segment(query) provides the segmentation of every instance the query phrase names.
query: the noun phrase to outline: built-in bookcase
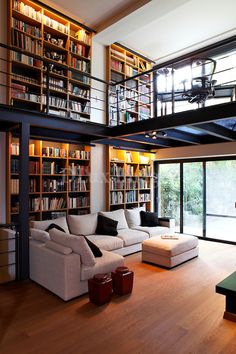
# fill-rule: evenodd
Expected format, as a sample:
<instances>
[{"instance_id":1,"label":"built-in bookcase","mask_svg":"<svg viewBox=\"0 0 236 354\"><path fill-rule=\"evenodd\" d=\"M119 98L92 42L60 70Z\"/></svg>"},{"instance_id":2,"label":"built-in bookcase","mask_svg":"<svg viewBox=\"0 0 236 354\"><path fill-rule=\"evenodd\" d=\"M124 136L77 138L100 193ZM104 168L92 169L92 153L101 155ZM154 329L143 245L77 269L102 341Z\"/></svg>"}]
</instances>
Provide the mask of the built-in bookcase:
<instances>
[{"instance_id":1,"label":"built-in bookcase","mask_svg":"<svg viewBox=\"0 0 236 354\"><path fill-rule=\"evenodd\" d=\"M122 208L132 208L145 205L147 210L153 210L152 201L152 196L153 190L152 186L153 182L152 167L153 154L141 152L116 149L115 147L107 147L107 210L114 210Z\"/></svg>"},{"instance_id":2,"label":"built-in bookcase","mask_svg":"<svg viewBox=\"0 0 236 354\"><path fill-rule=\"evenodd\" d=\"M123 84L116 86L110 91L109 98L108 121L110 125L123 124L150 118L152 114L151 108L152 98L152 74L149 73L127 81ZM117 44L113 44L107 48L107 80L113 83L119 82L151 69L152 64L150 60L132 52L125 48Z\"/></svg>"},{"instance_id":3,"label":"built-in bookcase","mask_svg":"<svg viewBox=\"0 0 236 354\"><path fill-rule=\"evenodd\" d=\"M30 140L29 149L29 202L30 218L36 220L49 219L70 214L85 214L90 212L90 147L79 145L37 140ZM20 170L19 161L19 139L14 137L9 134L8 141L8 148L9 152L8 167L9 175L7 192L8 208L8 222L17 221L19 213L19 174Z\"/></svg>"},{"instance_id":4,"label":"built-in bookcase","mask_svg":"<svg viewBox=\"0 0 236 354\"><path fill-rule=\"evenodd\" d=\"M61 116L67 118L86 120L90 119L90 79L84 73L91 74L91 50L92 32L67 19L40 5L37 2L25 0L9 0L9 44L15 48L20 50L20 52L11 51L9 55L9 69L10 73L9 80L9 103L15 107L32 109L42 112L46 112L47 94L46 96L47 74L49 74L49 78L48 82L50 91L49 104L49 113ZM43 62L29 55L32 53L48 60L48 65L43 65ZM74 68L73 73L68 69Z\"/></svg>"}]
</instances>

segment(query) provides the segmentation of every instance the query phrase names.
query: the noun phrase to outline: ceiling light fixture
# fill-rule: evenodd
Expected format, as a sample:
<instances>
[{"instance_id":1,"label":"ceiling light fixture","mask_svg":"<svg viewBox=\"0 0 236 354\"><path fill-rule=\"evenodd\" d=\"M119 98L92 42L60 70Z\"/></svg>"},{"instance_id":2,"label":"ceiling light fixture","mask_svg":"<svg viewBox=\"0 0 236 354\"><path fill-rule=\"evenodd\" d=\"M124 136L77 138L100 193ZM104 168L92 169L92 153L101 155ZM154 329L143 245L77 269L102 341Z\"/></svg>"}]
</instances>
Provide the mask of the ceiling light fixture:
<instances>
[{"instance_id":1,"label":"ceiling light fixture","mask_svg":"<svg viewBox=\"0 0 236 354\"><path fill-rule=\"evenodd\" d=\"M156 131L153 131L145 133L145 137L151 139L155 140L159 137L158 136L162 137L166 137L167 136L167 132L163 131L158 132Z\"/></svg>"}]
</instances>

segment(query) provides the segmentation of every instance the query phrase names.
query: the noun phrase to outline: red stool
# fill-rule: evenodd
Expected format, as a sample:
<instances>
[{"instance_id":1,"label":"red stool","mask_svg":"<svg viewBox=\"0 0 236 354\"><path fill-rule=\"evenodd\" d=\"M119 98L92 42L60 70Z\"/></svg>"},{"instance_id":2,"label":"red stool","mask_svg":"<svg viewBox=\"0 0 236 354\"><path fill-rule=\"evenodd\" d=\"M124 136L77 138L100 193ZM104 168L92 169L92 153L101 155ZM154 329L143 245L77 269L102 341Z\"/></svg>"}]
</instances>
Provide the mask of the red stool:
<instances>
[{"instance_id":1,"label":"red stool","mask_svg":"<svg viewBox=\"0 0 236 354\"><path fill-rule=\"evenodd\" d=\"M115 272L112 272L112 278L113 288L113 292L118 295L123 295L130 294L132 291L133 285L133 281L134 275L133 271L131 271L126 267L119 267L117 268L116 268Z\"/></svg>"},{"instance_id":2,"label":"red stool","mask_svg":"<svg viewBox=\"0 0 236 354\"><path fill-rule=\"evenodd\" d=\"M110 301L111 300L112 292L112 280L109 274L96 274L98 275L94 275L94 277L89 279L88 281L88 285L89 295L90 302L94 303L99 306L104 304Z\"/></svg>"}]
</instances>

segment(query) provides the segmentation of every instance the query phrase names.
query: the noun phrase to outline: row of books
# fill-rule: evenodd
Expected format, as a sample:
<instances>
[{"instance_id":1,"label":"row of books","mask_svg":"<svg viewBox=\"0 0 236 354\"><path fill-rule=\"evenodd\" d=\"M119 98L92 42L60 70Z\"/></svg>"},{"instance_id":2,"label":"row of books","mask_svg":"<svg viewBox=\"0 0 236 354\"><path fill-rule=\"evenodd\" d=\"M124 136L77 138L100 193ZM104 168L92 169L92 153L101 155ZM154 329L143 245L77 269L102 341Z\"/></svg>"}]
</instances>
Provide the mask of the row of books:
<instances>
[{"instance_id":1,"label":"row of books","mask_svg":"<svg viewBox=\"0 0 236 354\"><path fill-rule=\"evenodd\" d=\"M44 161L42 164L42 173L45 174L57 174L64 173L65 171L65 169L61 166L57 164L53 161L54 162Z\"/></svg>"},{"instance_id":2,"label":"row of books","mask_svg":"<svg viewBox=\"0 0 236 354\"><path fill-rule=\"evenodd\" d=\"M40 166L39 161L29 161L29 173L32 174L39 174Z\"/></svg>"},{"instance_id":3,"label":"row of books","mask_svg":"<svg viewBox=\"0 0 236 354\"><path fill-rule=\"evenodd\" d=\"M69 157L72 158L87 160L91 159L90 158L90 151L82 150L72 150L70 151L69 152Z\"/></svg>"},{"instance_id":4,"label":"row of books","mask_svg":"<svg viewBox=\"0 0 236 354\"><path fill-rule=\"evenodd\" d=\"M111 62L111 68L117 70L117 71L121 71L122 73L123 69L123 63L117 60L112 59Z\"/></svg>"},{"instance_id":5,"label":"row of books","mask_svg":"<svg viewBox=\"0 0 236 354\"><path fill-rule=\"evenodd\" d=\"M87 57L87 48L84 46L80 44L76 43L72 41L70 43L70 49L71 53L77 54L81 56Z\"/></svg>"},{"instance_id":6,"label":"row of books","mask_svg":"<svg viewBox=\"0 0 236 354\"><path fill-rule=\"evenodd\" d=\"M32 57L20 53L15 51L12 51L12 60L17 61L24 64L40 68L41 66L41 61Z\"/></svg>"},{"instance_id":7,"label":"row of books","mask_svg":"<svg viewBox=\"0 0 236 354\"><path fill-rule=\"evenodd\" d=\"M127 176L135 176L135 167L132 165L126 165L125 168L125 172Z\"/></svg>"},{"instance_id":8,"label":"row of books","mask_svg":"<svg viewBox=\"0 0 236 354\"><path fill-rule=\"evenodd\" d=\"M24 15L25 15L39 22L42 22L42 15L40 11L36 11L33 7L30 6L25 4L24 2L17 0L13 0L13 9L20 12Z\"/></svg>"},{"instance_id":9,"label":"row of books","mask_svg":"<svg viewBox=\"0 0 236 354\"><path fill-rule=\"evenodd\" d=\"M133 191L129 191L125 193L125 202L128 203L136 202L137 200L137 191L135 190Z\"/></svg>"},{"instance_id":10,"label":"row of books","mask_svg":"<svg viewBox=\"0 0 236 354\"><path fill-rule=\"evenodd\" d=\"M89 114L90 112L90 107L88 102L81 102L73 101L69 101L69 109L71 109L71 110Z\"/></svg>"},{"instance_id":11,"label":"row of books","mask_svg":"<svg viewBox=\"0 0 236 354\"><path fill-rule=\"evenodd\" d=\"M30 77L17 74L13 73L12 76L12 80L22 81L26 83L29 83L39 85L39 81L36 79Z\"/></svg>"},{"instance_id":12,"label":"row of books","mask_svg":"<svg viewBox=\"0 0 236 354\"><path fill-rule=\"evenodd\" d=\"M37 192L38 190L38 183L36 178L30 178L29 183L29 192L32 193Z\"/></svg>"},{"instance_id":13,"label":"row of books","mask_svg":"<svg viewBox=\"0 0 236 354\"><path fill-rule=\"evenodd\" d=\"M70 94L85 98L89 98L89 90L82 88L79 87L71 83L69 83L69 92Z\"/></svg>"},{"instance_id":14,"label":"row of books","mask_svg":"<svg viewBox=\"0 0 236 354\"><path fill-rule=\"evenodd\" d=\"M138 185L138 183L137 179L133 178L126 178L126 189L137 189Z\"/></svg>"},{"instance_id":15,"label":"row of books","mask_svg":"<svg viewBox=\"0 0 236 354\"><path fill-rule=\"evenodd\" d=\"M122 166L118 165L115 163L111 163L110 170L110 174L114 176L124 176L124 168Z\"/></svg>"},{"instance_id":16,"label":"row of books","mask_svg":"<svg viewBox=\"0 0 236 354\"><path fill-rule=\"evenodd\" d=\"M139 170L139 176L142 177L150 177L151 175L151 166L145 165L147 166L142 166Z\"/></svg>"},{"instance_id":17,"label":"row of books","mask_svg":"<svg viewBox=\"0 0 236 354\"><path fill-rule=\"evenodd\" d=\"M90 198L85 196L81 196L77 197L69 197L68 200L68 206L70 209L84 207L88 207L90 203Z\"/></svg>"},{"instance_id":18,"label":"row of books","mask_svg":"<svg viewBox=\"0 0 236 354\"><path fill-rule=\"evenodd\" d=\"M19 160L18 158L16 159L11 159L11 173L19 173Z\"/></svg>"},{"instance_id":19,"label":"row of books","mask_svg":"<svg viewBox=\"0 0 236 354\"><path fill-rule=\"evenodd\" d=\"M66 92L65 81L63 80L58 79L51 77L49 77L49 89L58 90L56 91L62 92ZM43 78L43 81L44 87L47 87L47 79L45 75Z\"/></svg>"},{"instance_id":20,"label":"row of books","mask_svg":"<svg viewBox=\"0 0 236 354\"><path fill-rule=\"evenodd\" d=\"M45 25L52 28L65 34L68 34L69 30L68 31L68 26L64 25L61 23L45 15L43 17L43 21L44 25Z\"/></svg>"},{"instance_id":21,"label":"row of books","mask_svg":"<svg viewBox=\"0 0 236 354\"><path fill-rule=\"evenodd\" d=\"M32 53L38 55L42 55L42 46L40 41L33 39L30 37L21 32L16 31L18 30L13 29L12 34L12 45L16 46L24 50Z\"/></svg>"},{"instance_id":22,"label":"row of books","mask_svg":"<svg viewBox=\"0 0 236 354\"><path fill-rule=\"evenodd\" d=\"M75 178L69 179L69 191L78 192L83 192L88 190L88 185L87 187L88 181L88 179L87 178L77 177Z\"/></svg>"},{"instance_id":23,"label":"row of books","mask_svg":"<svg viewBox=\"0 0 236 354\"><path fill-rule=\"evenodd\" d=\"M38 38L41 38L42 34L40 27L32 26L24 22L14 18L12 18L12 27L21 31L26 32L24 33L29 34Z\"/></svg>"},{"instance_id":24,"label":"row of books","mask_svg":"<svg viewBox=\"0 0 236 354\"><path fill-rule=\"evenodd\" d=\"M125 73L126 75L131 77L136 75L138 74L138 70L133 68L134 67L132 67L128 65L126 65L125 68Z\"/></svg>"},{"instance_id":25,"label":"row of books","mask_svg":"<svg viewBox=\"0 0 236 354\"><path fill-rule=\"evenodd\" d=\"M148 180L140 178L139 179L139 188L142 189L150 188L150 181L148 178Z\"/></svg>"},{"instance_id":26,"label":"row of books","mask_svg":"<svg viewBox=\"0 0 236 354\"><path fill-rule=\"evenodd\" d=\"M62 192L66 190L66 184L65 179L43 179L43 192Z\"/></svg>"},{"instance_id":27,"label":"row of books","mask_svg":"<svg viewBox=\"0 0 236 354\"><path fill-rule=\"evenodd\" d=\"M87 85L91 84L90 83L90 81L89 77L86 76L80 73L74 73L73 71L72 75L72 79L78 81Z\"/></svg>"},{"instance_id":28,"label":"row of books","mask_svg":"<svg viewBox=\"0 0 236 354\"><path fill-rule=\"evenodd\" d=\"M90 33L87 32L83 29L79 29L78 31L74 33L74 37L78 40L88 45L91 45L91 37Z\"/></svg>"},{"instance_id":29,"label":"row of books","mask_svg":"<svg viewBox=\"0 0 236 354\"><path fill-rule=\"evenodd\" d=\"M139 194L139 202L146 202L150 201L150 193L141 193L143 194Z\"/></svg>"},{"instance_id":30,"label":"row of books","mask_svg":"<svg viewBox=\"0 0 236 354\"><path fill-rule=\"evenodd\" d=\"M19 155L19 143L15 143L13 141L10 145L10 154L13 155Z\"/></svg>"},{"instance_id":31,"label":"row of books","mask_svg":"<svg viewBox=\"0 0 236 354\"><path fill-rule=\"evenodd\" d=\"M10 182L10 193L13 194L18 194L19 192L19 179L11 179Z\"/></svg>"},{"instance_id":32,"label":"row of books","mask_svg":"<svg viewBox=\"0 0 236 354\"><path fill-rule=\"evenodd\" d=\"M80 165L78 164L73 163L69 165L69 174L73 176L89 176L89 166Z\"/></svg>"},{"instance_id":33,"label":"row of books","mask_svg":"<svg viewBox=\"0 0 236 354\"><path fill-rule=\"evenodd\" d=\"M52 147L48 146L46 147L42 147L42 156L45 157L58 157L65 158L67 157L67 153L65 148Z\"/></svg>"},{"instance_id":34,"label":"row of books","mask_svg":"<svg viewBox=\"0 0 236 354\"><path fill-rule=\"evenodd\" d=\"M90 63L86 61L73 57L71 57L71 67L72 67L81 71L88 73L90 72Z\"/></svg>"},{"instance_id":35,"label":"row of books","mask_svg":"<svg viewBox=\"0 0 236 354\"><path fill-rule=\"evenodd\" d=\"M12 90L11 93L12 98L19 99L27 100L32 102L39 103L40 103L40 96L35 94L25 92L21 92L14 90Z\"/></svg>"},{"instance_id":36,"label":"row of books","mask_svg":"<svg viewBox=\"0 0 236 354\"><path fill-rule=\"evenodd\" d=\"M113 204L123 204L124 200L124 196L122 191L117 191L119 192L111 192L110 195L110 203Z\"/></svg>"},{"instance_id":37,"label":"row of books","mask_svg":"<svg viewBox=\"0 0 236 354\"><path fill-rule=\"evenodd\" d=\"M111 190L120 189L124 189L125 185L124 179L111 177L110 180L110 188Z\"/></svg>"},{"instance_id":38,"label":"row of books","mask_svg":"<svg viewBox=\"0 0 236 354\"><path fill-rule=\"evenodd\" d=\"M61 99L63 98L53 96L49 96L49 104L50 106L54 106L58 108L66 108L67 106L67 100L65 99ZM46 105L47 101L47 99L46 95L43 95L42 98L42 104Z\"/></svg>"},{"instance_id":39,"label":"row of books","mask_svg":"<svg viewBox=\"0 0 236 354\"><path fill-rule=\"evenodd\" d=\"M151 112L150 109L150 107L144 106L140 106L139 108L139 112L142 114L149 116Z\"/></svg>"}]
</instances>

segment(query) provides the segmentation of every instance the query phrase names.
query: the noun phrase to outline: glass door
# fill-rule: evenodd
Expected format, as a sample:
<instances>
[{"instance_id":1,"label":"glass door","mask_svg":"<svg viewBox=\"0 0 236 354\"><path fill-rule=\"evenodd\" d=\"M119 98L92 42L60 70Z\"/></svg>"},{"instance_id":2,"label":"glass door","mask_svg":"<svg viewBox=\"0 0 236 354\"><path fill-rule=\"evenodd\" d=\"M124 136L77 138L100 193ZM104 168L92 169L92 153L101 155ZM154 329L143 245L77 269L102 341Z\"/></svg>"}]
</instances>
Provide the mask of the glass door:
<instances>
[{"instance_id":1,"label":"glass door","mask_svg":"<svg viewBox=\"0 0 236 354\"><path fill-rule=\"evenodd\" d=\"M198 236L203 236L203 219L204 221L203 212L203 162L188 162L183 164L183 233L190 234Z\"/></svg>"},{"instance_id":2,"label":"glass door","mask_svg":"<svg viewBox=\"0 0 236 354\"><path fill-rule=\"evenodd\" d=\"M236 242L236 169L236 160L220 160L218 161L210 161L206 162L206 237Z\"/></svg>"},{"instance_id":3,"label":"glass door","mask_svg":"<svg viewBox=\"0 0 236 354\"><path fill-rule=\"evenodd\" d=\"M159 164L158 167L158 213L160 217L171 217L175 219L176 227L176 232L180 232L180 163L166 163L164 164Z\"/></svg>"}]
</instances>

